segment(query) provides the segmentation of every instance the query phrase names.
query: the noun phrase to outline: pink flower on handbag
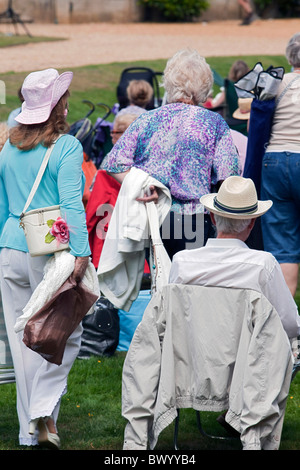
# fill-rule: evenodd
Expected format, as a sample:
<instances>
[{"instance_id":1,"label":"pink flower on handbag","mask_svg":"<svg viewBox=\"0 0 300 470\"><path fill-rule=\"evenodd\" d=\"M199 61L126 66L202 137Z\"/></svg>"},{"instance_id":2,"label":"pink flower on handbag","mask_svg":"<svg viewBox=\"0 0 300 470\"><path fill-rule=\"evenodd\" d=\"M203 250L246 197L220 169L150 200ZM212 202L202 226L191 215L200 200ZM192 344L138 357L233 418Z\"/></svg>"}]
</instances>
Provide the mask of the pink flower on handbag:
<instances>
[{"instance_id":1,"label":"pink flower on handbag","mask_svg":"<svg viewBox=\"0 0 300 470\"><path fill-rule=\"evenodd\" d=\"M45 242L47 243L51 243L55 238L56 239L58 243L67 244L69 241L69 229L67 224L65 220L60 217L59 217L55 220L51 219L47 221L47 223L50 228L49 232L48 233L45 238Z\"/></svg>"}]
</instances>

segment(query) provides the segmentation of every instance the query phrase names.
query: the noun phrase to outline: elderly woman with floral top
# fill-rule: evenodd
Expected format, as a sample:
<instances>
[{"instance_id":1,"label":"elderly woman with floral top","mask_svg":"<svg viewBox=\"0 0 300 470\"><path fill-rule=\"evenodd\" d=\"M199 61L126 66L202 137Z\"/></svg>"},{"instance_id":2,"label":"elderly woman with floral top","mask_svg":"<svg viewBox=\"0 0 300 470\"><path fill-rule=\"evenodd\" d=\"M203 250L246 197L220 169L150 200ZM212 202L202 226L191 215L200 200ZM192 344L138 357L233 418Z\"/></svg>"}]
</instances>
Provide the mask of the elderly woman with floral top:
<instances>
[{"instance_id":1,"label":"elderly woman with floral top","mask_svg":"<svg viewBox=\"0 0 300 470\"><path fill-rule=\"evenodd\" d=\"M213 76L209 66L196 50L183 50L176 53L168 62L164 72L164 85L167 97L167 103L161 107L143 114L132 123L107 157L104 168L121 183L132 166L143 170L169 188L172 198L172 206L170 214L170 229L162 232L162 236L165 246L171 257L176 252L187 247L202 246L208 237L214 235L210 220L199 200L201 196L210 192L212 187L216 186L229 176L239 174L238 154L231 138L229 127L221 116L200 106L206 100L213 83ZM141 197L141 201L146 202L155 199L155 190L153 187L151 196Z\"/></svg>"}]
</instances>

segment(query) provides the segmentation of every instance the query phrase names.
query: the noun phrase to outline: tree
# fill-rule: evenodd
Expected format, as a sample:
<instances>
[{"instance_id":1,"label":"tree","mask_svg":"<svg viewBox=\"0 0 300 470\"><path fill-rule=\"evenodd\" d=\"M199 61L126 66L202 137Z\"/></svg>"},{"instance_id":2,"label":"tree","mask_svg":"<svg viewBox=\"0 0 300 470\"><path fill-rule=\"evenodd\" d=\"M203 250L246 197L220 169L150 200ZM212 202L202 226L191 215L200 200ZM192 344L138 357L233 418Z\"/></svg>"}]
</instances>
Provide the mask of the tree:
<instances>
[{"instance_id":1,"label":"tree","mask_svg":"<svg viewBox=\"0 0 300 470\"><path fill-rule=\"evenodd\" d=\"M195 17L199 17L201 13L207 9L209 5L209 1L205 0L139 0L140 4L146 7L149 7L160 12L164 18L169 20L176 21L191 21Z\"/></svg>"}]
</instances>

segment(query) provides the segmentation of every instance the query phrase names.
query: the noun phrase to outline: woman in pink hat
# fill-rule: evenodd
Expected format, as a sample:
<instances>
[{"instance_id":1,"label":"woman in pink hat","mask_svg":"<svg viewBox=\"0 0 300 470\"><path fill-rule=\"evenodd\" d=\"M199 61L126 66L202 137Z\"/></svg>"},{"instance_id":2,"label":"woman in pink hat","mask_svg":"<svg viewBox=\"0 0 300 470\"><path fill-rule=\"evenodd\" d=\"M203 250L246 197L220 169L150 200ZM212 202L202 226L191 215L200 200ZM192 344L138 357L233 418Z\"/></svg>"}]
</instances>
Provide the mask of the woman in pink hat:
<instances>
[{"instance_id":1,"label":"woman in pink hat","mask_svg":"<svg viewBox=\"0 0 300 470\"><path fill-rule=\"evenodd\" d=\"M20 445L34 445L39 444L58 449L60 442L56 428L56 422L59 410L60 400L66 389L68 373L76 357L80 347L81 325L77 328L68 340L62 364L58 366L44 360L41 356L25 346L22 340L23 332L16 333L13 327L36 287L43 279L43 272L48 256L30 257L23 230L19 226L19 218L47 149L57 139L44 174L28 210L47 206L60 205L62 215L69 227L69 241L70 253L75 256L75 268L72 276L77 281L83 278L90 254L82 197L84 185L84 176L82 170L83 153L82 146L76 138L67 134L68 129L66 118L68 106L69 87L73 75L71 71L60 74L54 68L28 74L23 84L22 93L24 100L21 113L16 118L19 125L11 129L9 138L5 144L0 155L0 283L4 314L7 332L14 365L17 389L17 407L20 427L19 440Z\"/></svg>"}]
</instances>

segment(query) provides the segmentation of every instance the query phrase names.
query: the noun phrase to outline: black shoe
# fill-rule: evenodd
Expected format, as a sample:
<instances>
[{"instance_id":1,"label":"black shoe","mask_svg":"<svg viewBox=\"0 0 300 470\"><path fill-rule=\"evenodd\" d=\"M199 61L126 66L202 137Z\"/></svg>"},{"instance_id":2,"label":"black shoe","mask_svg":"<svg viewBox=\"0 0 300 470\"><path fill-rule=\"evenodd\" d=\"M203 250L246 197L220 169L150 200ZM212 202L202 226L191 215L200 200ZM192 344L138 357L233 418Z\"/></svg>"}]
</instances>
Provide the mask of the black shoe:
<instances>
[{"instance_id":1,"label":"black shoe","mask_svg":"<svg viewBox=\"0 0 300 470\"><path fill-rule=\"evenodd\" d=\"M253 13L251 13L246 17L245 18L240 25L249 25L258 18L256 14L252 12Z\"/></svg>"},{"instance_id":2,"label":"black shoe","mask_svg":"<svg viewBox=\"0 0 300 470\"><path fill-rule=\"evenodd\" d=\"M240 433L233 428L230 424L226 422L225 418L226 414L226 412L224 412L224 413L218 416L216 420L228 433L230 435L233 437L238 438L240 437Z\"/></svg>"}]
</instances>

